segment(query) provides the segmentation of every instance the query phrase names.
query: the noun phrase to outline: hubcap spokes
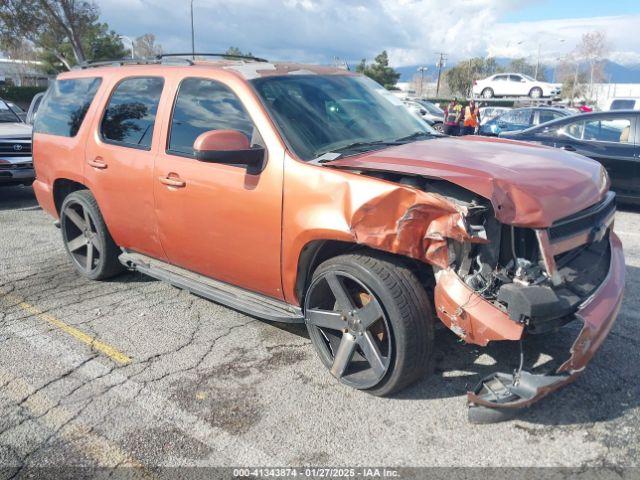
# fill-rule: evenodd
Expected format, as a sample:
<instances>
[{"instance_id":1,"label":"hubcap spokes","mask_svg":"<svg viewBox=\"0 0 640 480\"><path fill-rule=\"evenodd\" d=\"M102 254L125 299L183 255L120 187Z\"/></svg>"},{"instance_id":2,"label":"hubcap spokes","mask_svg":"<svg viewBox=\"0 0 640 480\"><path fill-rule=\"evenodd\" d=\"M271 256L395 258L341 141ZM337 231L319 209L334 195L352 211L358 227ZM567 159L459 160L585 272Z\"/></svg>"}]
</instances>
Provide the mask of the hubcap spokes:
<instances>
[{"instance_id":1,"label":"hubcap spokes","mask_svg":"<svg viewBox=\"0 0 640 480\"><path fill-rule=\"evenodd\" d=\"M69 222L65 222L65 238L68 249L78 266L86 272L91 272L102 255L102 247L99 241L94 222L88 210L78 203L68 204L65 210L65 215Z\"/></svg>"},{"instance_id":2,"label":"hubcap spokes","mask_svg":"<svg viewBox=\"0 0 640 480\"><path fill-rule=\"evenodd\" d=\"M319 334L316 338L322 342L314 342L330 362L329 368L332 374L343 382L361 388L372 387L382 379L389 368L391 356L391 338L386 316L378 300L361 282L346 274L330 272L316 281L309 290L306 312L306 320L312 334Z\"/></svg>"}]
</instances>

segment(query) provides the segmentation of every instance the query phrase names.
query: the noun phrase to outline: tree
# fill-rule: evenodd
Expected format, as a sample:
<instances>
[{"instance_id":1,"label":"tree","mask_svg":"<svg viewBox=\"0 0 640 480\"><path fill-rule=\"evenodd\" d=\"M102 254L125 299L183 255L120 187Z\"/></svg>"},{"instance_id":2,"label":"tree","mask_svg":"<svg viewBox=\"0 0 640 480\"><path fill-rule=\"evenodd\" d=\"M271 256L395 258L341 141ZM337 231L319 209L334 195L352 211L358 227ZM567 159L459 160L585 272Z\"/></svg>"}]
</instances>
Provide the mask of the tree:
<instances>
[{"instance_id":1,"label":"tree","mask_svg":"<svg viewBox=\"0 0 640 480\"><path fill-rule=\"evenodd\" d=\"M0 38L5 45L12 45L22 40L30 41L36 48L48 53L53 56L68 69L75 63L86 61L86 44L83 40L95 26L99 13L98 8L92 1L84 0L3 0L0 4Z\"/></svg>"},{"instance_id":2,"label":"tree","mask_svg":"<svg viewBox=\"0 0 640 480\"><path fill-rule=\"evenodd\" d=\"M600 80L604 78L603 58L608 50L606 36L603 32L599 31L583 34L581 43L578 47L578 54L587 64L589 68L589 95L593 96L593 84L595 80Z\"/></svg>"},{"instance_id":3,"label":"tree","mask_svg":"<svg viewBox=\"0 0 640 480\"><path fill-rule=\"evenodd\" d=\"M230 57L224 57L226 58L233 59L235 55L236 56L246 56L250 57L253 56L251 52L247 52L245 53L241 51L239 47L230 46L224 53Z\"/></svg>"},{"instance_id":4,"label":"tree","mask_svg":"<svg viewBox=\"0 0 640 480\"><path fill-rule=\"evenodd\" d=\"M470 97L473 81L496 73L499 69L495 59L491 58L476 57L468 60L462 61L445 73L445 80L452 93Z\"/></svg>"},{"instance_id":5,"label":"tree","mask_svg":"<svg viewBox=\"0 0 640 480\"><path fill-rule=\"evenodd\" d=\"M536 77L536 66L529 63L527 61L525 58L517 58L511 60L508 66L507 70L511 72L524 74L534 78L541 81L546 81L546 73L545 75L546 68L543 64L539 65L538 69L537 78Z\"/></svg>"},{"instance_id":6,"label":"tree","mask_svg":"<svg viewBox=\"0 0 640 480\"><path fill-rule=\"evenodd\" d=\"M155 34L147 33L143 35L136 38L134 42L134 53L136 57L141 58L152 58L163 53L162 45L156 44Z\"/></svg>"},{"instance_id":7,"label":"tree","mask_svg":"<svg viewBox=\"0 0 640 480\"><path fill-rule=\"evenodd\" d=\"M562 91L565 96L569 98L571 103L573 104L574 98L586 95L583 87L586 80L586 75L581 67L580 58L576 51L569 54L561 60L556 68L556 79L562 83Z\"/></svg>"},{"instance_id":8,"label":"tree","mask_svg":"<svg viewBox=\"0 0 640 480\"><path fill-rule=\"evenodd\" d=\"M376 56L373 63L368 65L366 59L362 59L360 63L356 66L356 71L365 75L371 78L383 86L388 89L393 89L395 86L401 75L389 66L389 59L386 50L385 50Z\"/></svg>"}]
</instances>

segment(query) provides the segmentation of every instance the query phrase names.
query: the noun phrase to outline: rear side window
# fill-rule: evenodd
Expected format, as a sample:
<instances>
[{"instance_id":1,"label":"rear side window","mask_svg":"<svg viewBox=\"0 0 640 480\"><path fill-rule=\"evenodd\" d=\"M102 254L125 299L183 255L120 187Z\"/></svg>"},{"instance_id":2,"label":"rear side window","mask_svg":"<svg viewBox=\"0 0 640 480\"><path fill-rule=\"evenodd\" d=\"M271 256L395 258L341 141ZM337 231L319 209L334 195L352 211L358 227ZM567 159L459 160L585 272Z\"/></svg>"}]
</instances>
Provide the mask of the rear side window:
<instances>
[{"instance_id":1,"label":"rear side window","mask_svg":"<svg viewBox=\"0 0 640 480\"><path fill-rule=\"evenodd\" d=\"M635 100L613 100L610 107L611 110L615 110L634 109L635 105Z\"/></svg>"},{"instance_id":2,"label":"rear side window","mask_svg":"<svg viewBox=\"0 0 640 480\"><path fill-rule=\"evenodd\" d=\"M211 130L236 130L245 134L252 143L260 143L254 131L253 123L238 97L226 86L216 81L198 78L186 78L181 83L177 96L172 117L168 152L193 156L193 144L197 137L204 132Z\"/></svg>"},{"instance_id":3,"label":"rear side window","mask_svg":"<svg viewBox=\"0 0 640 480\"><path fill-rule=\"evenodd\" d=\"M40 106L34 127L35 132L74 138L78 131L101 83L101 78L79 78L75 79L57 80L51 85Z\"/></svg>"},{"instance_id":4,"label":"rear side window","mask_svg":"<svg viewBox=\"0 0 640 480\"><path fill-rule=\"evenodd\" d=\"M104 140L110 143L114 143L133 148L150 149L157 110L165 79L158 77L136 77L122 80L115 88L105 111L101 126L101 133Z\"/></svg>"},{"instance_id":5,"label":"rear side window","mask_svg":"<svg viewBox=\"0 0 640 480\"><path fill-rule=\"evenodd\" d=\"M547 111L540 111L539 114L539 124L545 123L554 120L563 116L565 116L557 112Z\"/></svg>"}]
</instances>

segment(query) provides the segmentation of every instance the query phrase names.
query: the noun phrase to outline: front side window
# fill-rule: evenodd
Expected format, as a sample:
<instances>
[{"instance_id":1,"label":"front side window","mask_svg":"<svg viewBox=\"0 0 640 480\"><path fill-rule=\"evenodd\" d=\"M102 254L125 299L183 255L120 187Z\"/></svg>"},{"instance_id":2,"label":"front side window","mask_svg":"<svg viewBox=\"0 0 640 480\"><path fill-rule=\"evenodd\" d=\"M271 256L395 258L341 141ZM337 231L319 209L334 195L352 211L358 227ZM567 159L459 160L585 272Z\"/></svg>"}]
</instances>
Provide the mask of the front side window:
<instances>
[{"instance_id":1,"label":"front side window","mask_svg":"<svg viewBox=\"0 0 640 480\"><path fill-rule=\"evenodd\" d=\"M158 77L137 77L124 79L117 85L108 103L101 125L101 134L105 141L135 148L150 149L158 104L161 96L164 80Z\"/></svg>"},{"instance_id":2,"label":"front side window","mask_svg":"<svg viewBox=\"0 0 640 480\"><path fill-rule=\"evenodd\" d=\"M40 106L34 127L34 132L67 137L75 137L82 123L101 82L101 78L76 78L78 79L57 80L51 85Z\"/></svg>"},{"instance_id":3,"label":"front side window","mask_svg":"<svg viewBox=\"0 0 640 480\"><path fill-rule=\"evenodd\" d=\"M509 78L510 81L515 82L521 82L523 80L521 76L515 75L510 75Z\"/></svg>"},{"instance_id":4,"label":"front side window","mask_svg":"<svg viewBox=\"0 0 640 480\"><path fill-rule=\"evenodd\" d=\"M617 117L615 118L608 118L586 121L584 127L583 140L601 141L621 143L629 143L631 124L631 118Z\"/></svg>"},{"instance_id":5,"label":"front side window","mask_svg":"<svg viewBox=\"0 0 640 480\"><path fill-rule=\"evenodd\" d=\"M257 78L251 81L270 114L294 152L303 160L311 160L328 153L343 153L358 148L383 148L391 142L397 142L409 137L436 135L434 131L421 119L411 113L400 99L367 77L346 75L289 75Z\"/></svg>"},{"instance_id":6,"label":"front side window","mask_svg":"<svg viewBox=\"0 0 640 480\"><path fill-rule=\"evenodd\" d=\"M255 137L253 123L237 96L226 86L216 81L199 78L186 78L181 82L177 96L172 117L168 151L174 153L193 156L193 143L199 135L209 130L235 130L244 133L252 143L260 143Z\"/></svg>"},{"instance_id":7,"label":"front side window","mask_svg":"<svg viewBox=\"0 0 640 480\"><path fill-rule=\"evenodd\" d=\"M634 109L635 105L635 100L614 100L611 104L610 109L613 110L617 110Z\"/></svg>"}]
</instances>

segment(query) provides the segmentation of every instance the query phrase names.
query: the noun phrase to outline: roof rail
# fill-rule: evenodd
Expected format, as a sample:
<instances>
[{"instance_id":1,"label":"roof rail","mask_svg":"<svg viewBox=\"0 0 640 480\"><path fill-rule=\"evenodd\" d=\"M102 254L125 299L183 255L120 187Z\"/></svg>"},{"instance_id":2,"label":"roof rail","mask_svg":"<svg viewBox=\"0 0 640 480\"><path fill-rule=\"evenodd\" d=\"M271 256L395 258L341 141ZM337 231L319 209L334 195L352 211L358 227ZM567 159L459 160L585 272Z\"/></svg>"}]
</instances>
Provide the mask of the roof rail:
<instances>
[{"instance_id":1,"label":"roof rail","mask_svg":"<svg viewBox=\"0 0 640 480\"><path fill-rule=\"evenodd\" d=\"M73 69L79 69L96 68L106 66L140 65L160 64L163 63L163 58L157 57L155 58L122 59L119 59L89 62L87 61L83 62L73 67ZM186 59L176 59L191 65L194 63L190 60Z\"/></svg>"},{"instance_id":2,"label":"roof rail","mask_svg":"<svg viewBox=\"0 0 640 480\"><path fill-rule=\"evenodd\" d=\"M268 62L268 60L266 59L249 55L239 55L224 53L201 53L196 52L192 53L180 53L160 54L156 56L156 59L162 59L168 57L183 57L192 56L190 57L202 56L217 57L235 59L256 61L257 62Z\"/></svg>"}]
</instances>

